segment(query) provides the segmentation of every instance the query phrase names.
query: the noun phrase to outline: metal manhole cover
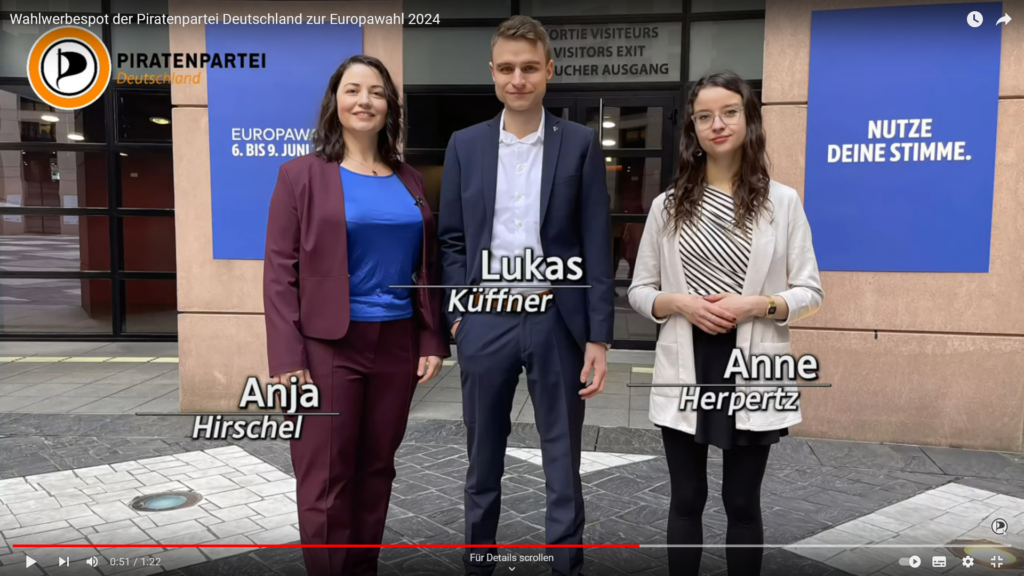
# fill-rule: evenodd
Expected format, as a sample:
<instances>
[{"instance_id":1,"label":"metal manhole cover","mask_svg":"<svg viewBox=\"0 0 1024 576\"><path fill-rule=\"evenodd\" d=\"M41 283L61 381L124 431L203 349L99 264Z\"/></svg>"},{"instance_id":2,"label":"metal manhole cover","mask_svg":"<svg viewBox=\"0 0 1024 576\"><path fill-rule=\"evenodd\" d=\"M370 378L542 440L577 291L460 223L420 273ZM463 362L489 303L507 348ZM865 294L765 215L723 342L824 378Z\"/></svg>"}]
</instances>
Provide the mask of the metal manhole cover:
<instances>
[{"instance_id":1,"label":"metal manhole cover","mask_svg":"<svg viewBox=\"0 0 1024 576\"><path fill-rule=\"evenodd\" d=\"M202 495L198 493L185 491L187 492L165 492L137 497L131 501L130 506L133 510L151 512L176 510L193 506L202 500Z\"/></svg>"}]
</instances>

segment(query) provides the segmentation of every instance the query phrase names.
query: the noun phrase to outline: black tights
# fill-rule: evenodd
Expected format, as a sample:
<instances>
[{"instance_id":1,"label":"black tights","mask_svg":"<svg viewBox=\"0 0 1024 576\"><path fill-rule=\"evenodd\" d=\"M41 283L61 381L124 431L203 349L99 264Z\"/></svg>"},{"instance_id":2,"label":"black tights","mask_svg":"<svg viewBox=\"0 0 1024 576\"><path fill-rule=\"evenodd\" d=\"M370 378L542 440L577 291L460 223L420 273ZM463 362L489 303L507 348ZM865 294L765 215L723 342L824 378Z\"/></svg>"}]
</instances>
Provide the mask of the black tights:
<instances>
[{"instance_id":1,"label":"black tights","mask_svg":"<svg viewBox=\"0 0 1024 576\"><path fill-rule=\"evenodd\" d=\"M758 545L756 548L726 548L726 558L729 576L756 576L760 573L763 551L763 528L760 505L760 491L771 445L739 446L723 451L723 470L722 497L727 516L726 545ZM661 426L670 475L671 499L667 530L667 544L703 544L702 515L708 495L707 470L708 445L695 442L693 435ZM668 548L669 572L672 576L694 576L698 574L703 548Z\"/></svg>"}]
</instances>

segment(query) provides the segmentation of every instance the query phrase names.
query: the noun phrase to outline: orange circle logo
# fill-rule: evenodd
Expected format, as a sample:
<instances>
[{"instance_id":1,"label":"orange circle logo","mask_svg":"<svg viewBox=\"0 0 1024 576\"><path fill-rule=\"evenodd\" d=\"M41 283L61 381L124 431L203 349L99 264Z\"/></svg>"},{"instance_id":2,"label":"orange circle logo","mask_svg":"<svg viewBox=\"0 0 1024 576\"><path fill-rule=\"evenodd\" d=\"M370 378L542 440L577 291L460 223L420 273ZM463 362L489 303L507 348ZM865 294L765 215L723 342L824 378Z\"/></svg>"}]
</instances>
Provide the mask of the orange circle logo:
<instances>
[{"instance_id":1,"label":"orange circle logo","mask_svg":"<svg viewBox=\"0 0 1024 576\"><path fill-rule=\"evenodd\" d=\"M109 83L111 72L110 54L100 38L87 29L68 25L48 31L35 42L29 54L27 66L27 73L31 86L38 97L44 102L57 109L72 110L84 108L99 99Z\"/></svg>"}]
</instances>

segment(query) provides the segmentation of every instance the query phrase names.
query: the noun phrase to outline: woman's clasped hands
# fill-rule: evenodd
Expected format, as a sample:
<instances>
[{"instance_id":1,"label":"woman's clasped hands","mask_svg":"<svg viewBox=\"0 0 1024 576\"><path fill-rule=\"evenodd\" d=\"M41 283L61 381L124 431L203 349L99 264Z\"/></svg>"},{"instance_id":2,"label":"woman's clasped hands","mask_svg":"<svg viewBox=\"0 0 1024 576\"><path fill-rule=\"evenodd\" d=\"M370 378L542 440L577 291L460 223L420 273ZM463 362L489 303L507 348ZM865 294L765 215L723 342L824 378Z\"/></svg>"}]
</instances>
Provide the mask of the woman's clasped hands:
<instances>
[{"instance_id":1,"label":"woman's clasped hands","mask_svg":"<svg viewBox=\"0 0 1024 576\"><path fill-rule=\"evenodd\" d=\"M706 296L688 295L680 295L678 310L689 322L709 334L722 334L736 328L739 322L751 317L757 317L761 308L761 297L753 296L743 296L735 294L721 293Z\"/></svg>"}]
</instances>

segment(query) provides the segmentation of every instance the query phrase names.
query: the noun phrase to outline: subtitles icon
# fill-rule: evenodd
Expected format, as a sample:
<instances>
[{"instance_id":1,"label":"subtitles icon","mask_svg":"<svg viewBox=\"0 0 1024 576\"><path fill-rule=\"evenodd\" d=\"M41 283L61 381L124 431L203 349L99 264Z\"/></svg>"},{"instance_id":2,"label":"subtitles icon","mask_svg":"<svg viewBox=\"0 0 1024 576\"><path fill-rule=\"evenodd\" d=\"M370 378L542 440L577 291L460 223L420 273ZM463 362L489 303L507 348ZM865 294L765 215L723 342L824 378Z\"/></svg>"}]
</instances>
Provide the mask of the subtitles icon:
<instances>
[{"instance_id":1,"label":"subtitles icon","mask_svg":"<svg viewBox=\"0 0 1024 576\"><path fill-rule=\"evenodd\" d=\"M1007 521L1001 518L997 518L991 523L991 528L994 533L998 535L1005 535L1008 530L1008 525Z\"/></svg>"},{"instance_id":2,"label":"subtitles icon","mask_svg":"<svg viewBox=\"0 0 1024 576\"><path fill-rule=\"evenodd\" d=\"M947 566L946 557L942 556L932 556L932 567L939 568L943 568Z\"/></svg>"},{"instance_id":3,"label":"subtitles icon","mask_svg":"<svg viewBox=\"0 0 1024 576\"><path fill-rule=\"evenodd\" d=\"M973 11L968 14L967 19L967 23L972 27L976 28L982 25L984 19L982 14L977 11Z\"/></svg>"}]
</instances>

